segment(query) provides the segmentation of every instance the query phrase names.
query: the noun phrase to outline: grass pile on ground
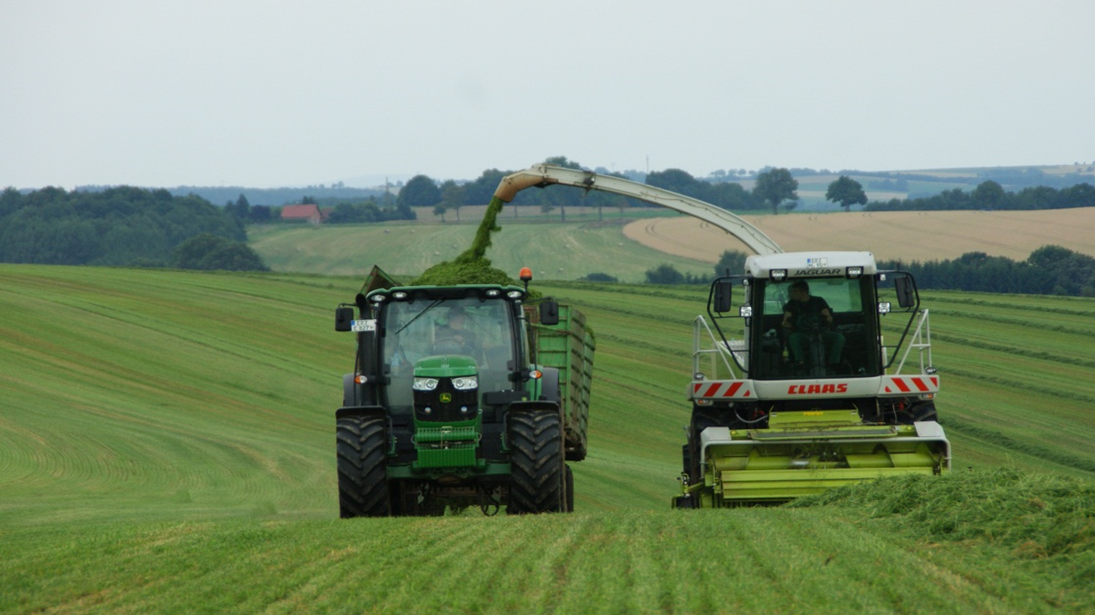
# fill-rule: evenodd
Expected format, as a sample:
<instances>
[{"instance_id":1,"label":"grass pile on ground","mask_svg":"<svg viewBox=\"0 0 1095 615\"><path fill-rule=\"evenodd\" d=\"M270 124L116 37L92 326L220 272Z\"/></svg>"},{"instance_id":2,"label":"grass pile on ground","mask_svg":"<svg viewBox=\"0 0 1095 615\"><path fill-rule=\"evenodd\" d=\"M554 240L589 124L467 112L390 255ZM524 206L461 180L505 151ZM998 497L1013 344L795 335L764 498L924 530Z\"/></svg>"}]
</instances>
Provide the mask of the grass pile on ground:
<instances>
[{"instance_id":1,"label":"grass pile on ground","mask_svg":"<svg viewBox=\"0 0 1095 615\"><path fill-rule=\"evenodd\" d=\"M1029 473L1006 467L987 471L954 472L943 477L901 476L832 490L822 495L804 498L791 503L792 507L831 506L860 511L865 518L886 520L918 540L955 542L967 546L982 544L1001 549L1020 559L1058 561L1073 587L1090 586L1095 580L1095 482L1056 474Z\"/></svg>"}]
</instances>

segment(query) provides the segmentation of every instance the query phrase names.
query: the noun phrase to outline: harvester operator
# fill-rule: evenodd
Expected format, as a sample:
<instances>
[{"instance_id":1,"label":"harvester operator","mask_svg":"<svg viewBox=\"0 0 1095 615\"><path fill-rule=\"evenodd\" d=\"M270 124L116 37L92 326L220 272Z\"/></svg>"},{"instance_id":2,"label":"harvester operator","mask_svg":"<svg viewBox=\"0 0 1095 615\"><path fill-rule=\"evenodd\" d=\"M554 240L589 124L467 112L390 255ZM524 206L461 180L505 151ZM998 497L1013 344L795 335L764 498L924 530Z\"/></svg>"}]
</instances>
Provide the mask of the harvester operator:
<instances>
[{"instance_id":1,"label":"harvester operator","mask_svg":"<svg viewBox=\"0 0 1095 615\"><path fill-rule=\"evenodd\" d=\"M845 340L842 334L833 330L834 321L832 311L824 298L810 295L808 283L802 279L791 284L789 291L790 300L784 307L783 328L790 331L788 342L792 360L797 364L804 364L806 360L806 352L812 339L813 334L817 332L828 351L826 356L828 366L839 364Z\"/></svg>"}]
</instances>

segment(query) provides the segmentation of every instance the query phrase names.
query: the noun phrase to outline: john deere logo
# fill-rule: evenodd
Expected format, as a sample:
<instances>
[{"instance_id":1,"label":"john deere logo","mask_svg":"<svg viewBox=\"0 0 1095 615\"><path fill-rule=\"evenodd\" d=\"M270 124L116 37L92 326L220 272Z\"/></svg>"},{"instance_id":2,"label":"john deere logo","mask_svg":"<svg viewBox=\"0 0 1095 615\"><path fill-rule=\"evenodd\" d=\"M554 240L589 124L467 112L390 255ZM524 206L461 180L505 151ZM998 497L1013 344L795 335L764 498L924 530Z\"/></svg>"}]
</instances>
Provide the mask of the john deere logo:
<instances>
[{"instance_id":1,"label":"john deere logo","mask_svg":"<svg viewBox=\"0 0 1095 615\"><path fill-rule=\"evenodd\" d=\"M440 394L440 401L443 403L448 403L452 401L452 395L449 393L444 393Z\"/></svg>"}]
</instances>

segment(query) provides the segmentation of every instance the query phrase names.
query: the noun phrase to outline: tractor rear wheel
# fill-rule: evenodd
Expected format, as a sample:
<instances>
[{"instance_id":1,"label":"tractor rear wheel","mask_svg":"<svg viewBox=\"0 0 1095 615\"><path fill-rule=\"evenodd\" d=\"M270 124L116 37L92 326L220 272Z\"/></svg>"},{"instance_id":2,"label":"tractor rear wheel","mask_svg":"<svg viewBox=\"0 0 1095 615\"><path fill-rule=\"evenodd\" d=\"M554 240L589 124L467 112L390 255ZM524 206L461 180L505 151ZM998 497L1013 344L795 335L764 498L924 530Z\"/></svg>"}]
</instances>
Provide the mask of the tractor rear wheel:
<instances>
[{"instance_id":1,"label":"tractor rear wheel","mask_svg":"<svg viewBox=\"0 0 1095 615\"><path fill-rule=\"evenodd\" d=\"M340 518L388 516L391 512L391 499L387 480L386 457L387 446L386 421L378 417L350 417L337 420L337 462L340 514Z\"/></svg>"},{"instance_id":2,"label":"tractor rear wheel","mask_svg":"<svg viewBox=\"0 0 1095 615\"><path fill-rule=\"evenodd\" d=\"M564 510L565 486L563 451L563 436L559 414L557 410L533 410L510 413L508 434L511 450L511 479L507 514L534 514L548 512L560 512Z\"/></svg>"}]
</instances>

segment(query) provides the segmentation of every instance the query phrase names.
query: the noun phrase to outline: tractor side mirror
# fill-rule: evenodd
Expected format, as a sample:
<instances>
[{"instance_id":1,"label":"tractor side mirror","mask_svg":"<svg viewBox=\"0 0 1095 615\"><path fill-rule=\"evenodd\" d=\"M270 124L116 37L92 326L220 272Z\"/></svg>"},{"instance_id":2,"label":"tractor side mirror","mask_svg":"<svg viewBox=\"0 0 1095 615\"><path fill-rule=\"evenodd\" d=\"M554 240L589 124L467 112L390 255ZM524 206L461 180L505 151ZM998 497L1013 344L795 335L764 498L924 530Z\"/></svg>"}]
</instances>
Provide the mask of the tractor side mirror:
<instances>
[{"instance_id":1,"label":"tractor side mirror","mask_svg":"<svg viewBox=\"0 0 1095 615\"><path fill-rule=\"evenodd\" d=\"M557 325L560 321L559 312L559 307L558 303L552 300L545 300L540 305L540 324L551 326Z\"/></svg>"},{"instance_id":2,"label":"tractor side mirror","mask_svg":"<svg viewBox=\"0 0 1095 615\"><path fill-rule=\"evenodd\" d=\"M894 281L899 306L903 308L909 308L916 305L916 291L914 283L910 277L897 277Z\"/></svg>"},{"instance_id":3,"label":"tractor side mirror","mask_svg":"<svg viewBox=\"0 0 1095 615\"><path fill-rule=\"evenodd\" d=\"M339 332L348 332L352 330L352 325L354 318L354 309L351 307L336 307L335 322L335 330Z\"/></svg>"},{"instance_id":4,"label":"tractor side mirror","mask_svg":"<svg viewBox=\"0 0 1095 615\"><path fill-rule=\"evenodd\" d=\"M720 281L715 283L714 289L713 308L715 313L726 313L730 311L732 303L732 282L728 281Z\"/></svg>"}]
</instances>

